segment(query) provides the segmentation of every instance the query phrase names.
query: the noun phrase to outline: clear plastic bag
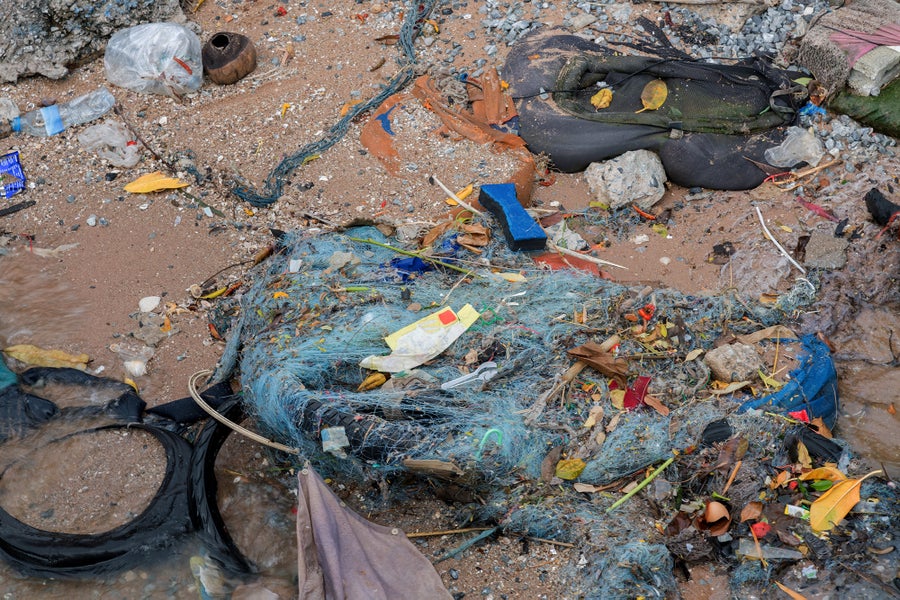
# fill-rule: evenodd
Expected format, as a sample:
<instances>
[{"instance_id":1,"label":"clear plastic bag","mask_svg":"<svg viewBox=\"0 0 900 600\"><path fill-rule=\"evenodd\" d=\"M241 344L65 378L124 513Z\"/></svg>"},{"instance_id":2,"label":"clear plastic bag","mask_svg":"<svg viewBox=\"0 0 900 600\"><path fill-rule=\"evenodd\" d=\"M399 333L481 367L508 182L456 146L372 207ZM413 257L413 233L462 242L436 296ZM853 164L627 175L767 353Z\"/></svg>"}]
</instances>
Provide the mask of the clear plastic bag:
<instances>
[{"instance_id":1,"label":"clear plastic bag","mask_svg":"<svg viewBox=\"0 0 900 600\"><path fill-rule=\"evenodd\" d=\"M793 126L788 129L786 137L779 146L767 149L764 154L766 161L772 166L791 168L801 162L805 162L812 167L816 166L825 153L825 148L821 141L810 131L801 127Z\"/></svg>"},{"instance_id":2,"label":"clear plastic bag","mask_svg":"<svg viewBox=\"0 0 900 600\"><path fill-rule=\"evenodd\" d=\"M78 134L78 141L88 150L95 151L100 157L109 161L112 165L120 167L132 167L140 160L139 145L125 126L117 122L96 124L87 128Z\"/></svg>"},{"instance_id":3,"label":"clear plastic bag","mask_svg":"<svg viewBox=\"0 0 900 600\"><path fill-rule=\"evenodd\" d=\"M169 23L149 23L128 28L115 33L108 42L104 59L107 78L112 84L143 93L152 93L171 96L179 96L200 88L203 76L200 38L185 26Z\"/></svg>"}]
</instances>

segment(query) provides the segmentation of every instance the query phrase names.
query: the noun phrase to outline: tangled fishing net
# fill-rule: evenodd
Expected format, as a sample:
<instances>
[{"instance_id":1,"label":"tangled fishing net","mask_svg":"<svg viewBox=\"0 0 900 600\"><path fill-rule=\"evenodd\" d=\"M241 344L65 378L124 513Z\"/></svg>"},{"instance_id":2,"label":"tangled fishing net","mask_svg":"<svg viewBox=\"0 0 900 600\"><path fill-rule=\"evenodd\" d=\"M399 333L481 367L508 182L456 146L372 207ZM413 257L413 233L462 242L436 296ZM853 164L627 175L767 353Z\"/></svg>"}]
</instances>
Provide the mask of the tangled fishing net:
<instances>
[{"instance_id":1,"label":"tangled fishing net","mask_svg":"<svg viewBox=\"0 0 900 600\"><path fill-rule=\"evenodd\" d=\"M692 296L674 290L627 287L574 269L548 270L538 267L527 254L510 252L502 240L491 241L477 257L457 245L452 230L436 241L428 253L404 247L372 226L337 233L285 233L275 254L259 267L252 287L242 296L215 379L223 381L239 369L246 409L274 440L296 447L319 468L338 474L380 476L411 470L469 485L487 498L478 515L541 538L578 539L597 550L617 545L612 529L625 536L637 526L624 516L611 519L579 493L534 494L533 483L541 480L546 456L554 447L583 452L585 467L579 479L597 485L623 478L697 443L705 424L734 412L739 405L731 400L700 401L710 376L702 361L683 360L694 349L708 349L725 328L736 334L779 323L814 297L806 282L764 306L733 295ZM610 403L610 377L586 368L573 385L562 378L575 361L567 352L588 342L600 342L634 326L626 317L652 304L654 321L670 325L663 350L649 347L624 334L618 346L626 383L638 375L650 378L649 391L672 411L664 416L647 408L621 412L599 449L590 443L591 430L582 426L598 405L606 407L607 418L617 412ZM478 314L476 321L449 347L421 365L391 374L384 386L360 391L371 371L360 366L365 359L391 354L384 338L428 314L449 308L462 315L467 304ZM784 432L784 423L768 418L732 414L760 448ZM497 365L495 377L446 389L440 387L489 361ZM653 584L644 577L632 577L618 586L630 594L646 586L671 586L671 573ZM655 555L656 548L633 549L633 553ZM604 582L615 586L609 564Z\"/></svg>"},{"instance_id":2,"label":"tangled fishing net","mask_svg":"<svg viewBox=\"0 0 900 600\"><path fill-rule=\"evenodd\" d=\"M306 456L321 454L322 430L343 426L349 445L346 454L383 470L403 469L404 461L433 460L455 465L456 475L478 484L507 485L519 478L537 478L547 448L572 434L584 422L594 401L586 394L570 394L562 405L549 406L541 419L529 419L527 412L573 362L566 352L588 341L605 339L630 325L622 316L652 302L657 320L679 324L669 352L652 353L635 341L622 338L619 356L630 357L630 373L653 377L650 390L672 408L692 399L709 377L704 367L683 361L685 353L710 345L727 322L733 332L778 323L795 305L754 306L730 296L690 296L669 289L635 290L574 270L546 271L494 241L477 261L460 259L465 251L453 246L451 236L442 242L449 250L431 255L431 262L397 253L377 228L318 235L287 234L279 250L241 301L241 310L216 377L226 378L239 359L246 406L279 440L299 447ZM359 365L366 357L390 354L383 338L443 306L459 311L468 303L480 316L456 342L424 366L393 374L387 385L366 391L356 391L370 372ZM446 390L439 386L490 360L499 366L495 377ZM607 379L587 370L581 378L594 384L593 394L609 395ZM799 293L783 295L781 303L806 299ZM622 469L641 468L641 457ZM510 272L521 275L515 283L503 277ZM435 259L458 270L434 266ZM595 469L599 474L606 468L599 459ZM659 455L667 454L669 446L657 449Z\"/></svg>"}]
</instances>

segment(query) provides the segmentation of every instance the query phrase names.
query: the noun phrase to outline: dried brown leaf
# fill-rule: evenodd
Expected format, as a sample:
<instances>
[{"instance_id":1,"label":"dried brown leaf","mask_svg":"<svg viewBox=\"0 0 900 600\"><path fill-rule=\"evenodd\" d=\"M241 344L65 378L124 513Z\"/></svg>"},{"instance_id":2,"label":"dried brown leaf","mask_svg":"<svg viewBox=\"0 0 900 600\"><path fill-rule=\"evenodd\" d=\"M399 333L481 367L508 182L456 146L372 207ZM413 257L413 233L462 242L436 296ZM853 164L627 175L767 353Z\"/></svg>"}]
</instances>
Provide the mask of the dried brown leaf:
<instances>
[{"instance_id":1,"label":"dried brown leaf","mask_svg":"<svg viewBox=\"0 0 900 600\"><path fill-rule=\"evenodd\" d=\"M756 520L762 515L763 505L761 501L750 501L742 510L740 516L740 522L744 522L748 520Z\"/></svg>"}]
</instances>

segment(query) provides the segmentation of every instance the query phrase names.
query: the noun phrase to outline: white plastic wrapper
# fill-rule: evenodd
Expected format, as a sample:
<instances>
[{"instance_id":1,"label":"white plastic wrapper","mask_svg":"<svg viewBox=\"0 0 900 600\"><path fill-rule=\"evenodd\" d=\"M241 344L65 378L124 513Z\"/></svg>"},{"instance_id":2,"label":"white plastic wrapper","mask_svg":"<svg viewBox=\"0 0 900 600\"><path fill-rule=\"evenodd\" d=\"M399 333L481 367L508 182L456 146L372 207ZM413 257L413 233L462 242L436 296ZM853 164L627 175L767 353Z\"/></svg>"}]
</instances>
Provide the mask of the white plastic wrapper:
<instances>
[{"instance_id":1,"label":"white plastic wrapper","mask_svg":"<svg viewBox=\"0 0 900 600\"><path fill-rule=\"evenodd\" d=\"M142 93L151 93L170 96L180 96L200 88L203 76L200 38L185 26L169 23L150 23L135 26L117 32L110 39L107 45L104 60L107 78L111 84Z\"/></svg>"},{"instance_id":2,"label":"white plastic wrapper","mask_svg":"<svg viewBox=\"0 0 900 600\"><path fill-rule=\"evenodd\" d=\"M132 167L140 160L140 147L128 129L120 123L114 121L90 126L78 134L78 140L87 150L94 151L101 157L105 159L115 166L122 167Z\"/></svg>"}]
</instances>

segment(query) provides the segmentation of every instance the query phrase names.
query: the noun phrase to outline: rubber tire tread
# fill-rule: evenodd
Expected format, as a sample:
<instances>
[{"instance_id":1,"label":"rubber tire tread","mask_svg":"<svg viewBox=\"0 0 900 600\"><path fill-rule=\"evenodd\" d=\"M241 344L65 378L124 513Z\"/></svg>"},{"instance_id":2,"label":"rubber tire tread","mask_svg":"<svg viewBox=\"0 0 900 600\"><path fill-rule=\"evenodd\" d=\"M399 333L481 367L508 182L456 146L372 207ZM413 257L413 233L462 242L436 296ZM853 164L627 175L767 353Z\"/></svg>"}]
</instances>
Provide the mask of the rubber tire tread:
<instances>
[{"instance_id":1,"label":"rubber tire tread","mask_svg":"<svg viewBox=\"0 0 900 600\"><path fill-rule=\"evenodd\" d=\"M117 424L78 431L72 436L112 429L140 429L152 434L165 449L167 463L164 478L158 490L144 511L133 520L111 530L96 534L72 534L40 530L17 520L0 507L0 551L10 565L23 574L40 578L73 579L99 576L133 567L144 560L148 551L169 546L179 537L191 531L189 477L191 446L185 439L169 431L141 424Z\"/></svg>"},{"instance_id":2,"label":"rubber tire tread","mask_svg":"<svg viewBox=\"0 0 900 600\"><path fill-rule=\"evenodd\" d=\"M209 419L204 425L195 439L191 465L192 518L199 536L211 558L230 574L241 576L256 574L257 568L242 553L229 533L218 506L218 484L215 473L215 463L219 452L224 443L233 430L215 419ZM246 417L240 398L235 398L219 406L219 413L237 424Z\"/></svg>"}]
</instances>

